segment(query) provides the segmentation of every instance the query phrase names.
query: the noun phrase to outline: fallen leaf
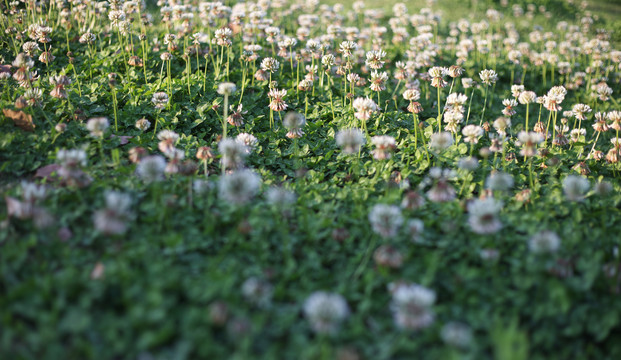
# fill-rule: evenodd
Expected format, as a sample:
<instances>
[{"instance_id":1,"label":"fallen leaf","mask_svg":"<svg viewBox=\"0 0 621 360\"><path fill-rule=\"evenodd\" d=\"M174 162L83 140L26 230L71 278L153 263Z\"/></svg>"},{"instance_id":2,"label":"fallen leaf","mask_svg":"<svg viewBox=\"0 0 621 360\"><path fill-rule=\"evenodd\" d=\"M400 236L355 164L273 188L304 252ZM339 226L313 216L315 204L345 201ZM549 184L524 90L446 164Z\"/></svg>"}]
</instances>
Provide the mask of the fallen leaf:
<instances>
[{"instance_id":1,"label":"fallen leaf","mask_svg":"<svg viewBox=\"0 0 621 360\"><path fill-rule=\"evenodd\" d=\"M57 233L58 236L61 241L65 242L72 238L73 234L69 228L67 227L63 227L59 229Z\"/></svg>"},{"instance_id":2,"label":"fallen leaf","mask_svg":"<svg viewBox=\"0 0 621 360\"><path fill-rule=\"evenodd\" d=\"M120 138L120 145L124 145L129 143L129 139L133 138L131 137L133 136L119 136L112 134L111 133L111 138Z\"/></svg>"},{"instance_id":3,"label":"fallen leaf","mask_svg":"<svg viewBox=\"0 0 621 360\"><path fill-rule=\"evenodd\" d=\"M9 109L2 109L5 116L13 120L14 124L23 130L28 131L34 131L35 127L31 115L26 113L22 111L16 111Z\"/></svg>"},{"instance_id":4,"label":"fallen leaf","mask_svg":"<svg viewBox=\"0 0 621 360\"><path fill-rule=\"evenodd\" d=\"M7 213L9 217L15 217L20 219L24 219L29 217L31 213L31 207L27 206L27 204L23 203L16 199L5 195L5 199L7 207Z\"/></svg>"},{"instance_id":5,"label":"fallen leaf","mask_svg":"<svg viewBox=\"0 0 621 360\"><path fill-rule=\"evenodd\" d=\"M50 176L54 173L58 173L56 172L60 169L60 165L56 164L51 164L42 167L36 170L36 172L34 176L40 178L47 178L49 177L56 180L57 176Z\"/></svg>"},{"instance_id":6,"label":"fallen leaf","mask_svg":"<svg viewBox=\"0 0 621 360\"><path fill-rule=\"evenodd\" d=\"M105 269L104 265L101 262L97 262L91 273L90 277L94 280L102 278L104 274Z\"/></svg>"}]
</instances>

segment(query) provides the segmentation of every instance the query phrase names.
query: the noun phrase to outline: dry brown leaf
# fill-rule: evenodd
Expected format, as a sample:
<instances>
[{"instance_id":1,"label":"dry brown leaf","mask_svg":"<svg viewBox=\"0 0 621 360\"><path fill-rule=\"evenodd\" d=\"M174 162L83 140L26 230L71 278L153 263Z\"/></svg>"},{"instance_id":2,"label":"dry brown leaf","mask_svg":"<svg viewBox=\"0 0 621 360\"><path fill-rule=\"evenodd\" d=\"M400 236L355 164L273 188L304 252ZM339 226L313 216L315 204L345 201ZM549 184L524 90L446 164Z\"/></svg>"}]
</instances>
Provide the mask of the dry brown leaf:
<instances>
[{"instance_id":1,"label":"dry brown leaf","mask_svg":"<svg viewBox=\"0 0 621 360\"><path fill-rule=\"evenodd\" d=\"M97 262L91 273L90 277L94 280L102 278L104 274L105 269L104 265L101 262Z\"/></svg>"},{"instance_id":2,"label":"dry brown leaf","mask_svg":"<svg viewBox=\"0 0 621 360\"><path fill-rule=\"evenodd\" d=\"M73 237L73 233L71 231L68 227L63 227L59 229L57 233L58 236L61 241L65 242L69 240Z\"/></svg>"},{"instance_id":3,"label":"dry brown leaf","mask_svg":"<svg viewBox=\"0 0 621 360\"><path fill-rule=\"evenodd\" d=\"M31 115L26 113L22 111L16 111L9 109L3 109L3 114L7 117L13 120L14 124L23 130L28 131L34 131L35 127Z\"/></svg>"},{"instance_id":4,"label":"dry brown leaf","mask_svg":"<svg viewBox=\"0 0 621 360\"><path fill-rule=\"evenodd\" d=\"M9 217L15 217L21 219L27 218L31 209L23 204L23 203L16 199L5 195L5 199L7 207L7 213Z\"/></svg>"},{"instance_id":5,"label":"dry brown leaf","mask_svg":"<svg viewBox=\"0 0 621 360\"><path fill-rule=\"evenodd\" d=\"M124 145L129 143L129 139L133 138L131 137L133 136L119 136L112 134L111 134L110 138L117 138L117 136L120 140L120 145Z\"/></svg>"},{"instance_id":6,"label":"dry brown leaf","mask_svg":"<svg viewBox=\"0 0 621 360\"><path fill-rule=\"evenodd\" d=\"M38 168L34 176L40 178L50 178L53 180L58 178L57 174L54 176L50 176L54 173L58 173L56 172L60 169L60 165L56 164L51 164Z\"/></svg>"}]
</instances>

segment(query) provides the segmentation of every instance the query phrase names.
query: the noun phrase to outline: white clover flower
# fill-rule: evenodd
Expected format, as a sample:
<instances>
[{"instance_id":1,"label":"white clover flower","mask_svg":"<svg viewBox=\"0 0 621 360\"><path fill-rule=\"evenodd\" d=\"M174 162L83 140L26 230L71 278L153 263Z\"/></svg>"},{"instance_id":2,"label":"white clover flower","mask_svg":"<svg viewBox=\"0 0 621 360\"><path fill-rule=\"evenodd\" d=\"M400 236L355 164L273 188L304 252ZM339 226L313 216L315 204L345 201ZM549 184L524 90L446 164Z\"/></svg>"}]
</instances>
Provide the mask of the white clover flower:
<instances>
[{"instance_id":1,"label":"white clover flower","mask_svg":"<svg viewBox=\"0 0 621 360\"><path fill-rule=\"evenodd\" d=\"M289 111L285 116L283 120L283 124L288 130L286 137L293 139L293 138L297 138L301 137L304 133L302 129L306 123L306 120L303 114L293 111Z\"/></svg>"},{"instance_id":2,"label":"white clover flower","mask_svg":"<svg viewBox=\"0 0 621 360\"><path fill-rule=\"evenodd\" d=\"M379 92L380 91L385 90L385 83L388 79L388 76L386 72L381 72L373 71L371 72L370 89L373 91Z\"/></svg>"},{"instance_id":3,"label":"white clover flower","mask_svg":"<svg viewBox=\"0 0 621 360\"><path fill-rule=\"evenodd\" d=\"M486 180L486 186L488 189L500 191L506 191L512 188L514 184L514 180L511 174L502 172L492 172Z\"/></svg>"},{"instance_id":4,"label":"white clover flower","mask_svg":"<svg viewBox=\"0 0 621 360\"><path fill-rule=\"evenodd\" d=\"M126 15L124 11L122 10L112 10L108 13L108 17L111 22L112 26L118 26L119 22L123 21L126 19Z\"/></svg>"},{"instance_id":5,"label":"white clover flower","mask_svg":"<svg viewBox=\"0 0 621 360\"><path fill-rule=\"evenodd\" d=\"M61 149L57 151L56 159L57 163L63 167L71 168L75 168L79 167L86 166L86 162L87 156L85 151L81 149Z\"/></svg>"},{"instance_id":6,"label":"white clover flower","mask_svg":"<svg viewBox=\"0 0 621 360\"><path fill-rule=\"evenodd\" d=\"M116 214L124 216L130 216L131 198L128 194L115 191L105 191L105 199L106 209L113 210Z\"/></svg>"},{"instance_id":7,"label":"white clover flower","mask_svg":"<svg viewBox=\"0 0 621 360\"><path fill-rule=\"evenodd\" d=\"M343 55L344 58L348 58L348 57L352 56L353 53L358 47L356 43L352 41L343 41L339 46L339 50Z\"/></svg>"},{"instance_id":8,"label":"white clover flower","mask_svg":"<svg viewBox=\"0 0 621 360\"><path fill-rule=\"evenodd\" d=\"M278 71L280 64L276 59L269 57L263 59L260 66L263 71L271 73Z\"/></svg>"},{"instance_id":9,"label":"white clover flower","mask_svg":"<svg viewBox=\"0 0 621 360\"><path fill-rule=\"evenodd\" d=\"M87 121L86 128L90 132L90 136L98 138L102 137L105 132L109 126L109 122L107 118L103 117L98 117L96 118L92 118Z\"/></svg>"},{"instance_id":10,"label":"white clover flower","mask_svg":"<svg viewBox=\"0 0 621 360\"><path fill-rule=\"evenodd\" d=\"M403 94L403 98L408 101L416 101L420 99L420 91L416 89L406 89Z\"/></svg>"},{"instance_id":11,"label":"white clover flower","mask_svg":"<svg viewBox=\"0 0 621 360\"><path fill-rule=\"evenodd\" d=\"M135 126L138 129L142 131L145 131L149 129L151 125L150 121L144 118L143 118L136 121Z\"/></svg>"},{"instance_id":12,"label":"white clover flower","mask_svg":"<svg viewBox=\"0 0 621 360\"><path fill-rule=\"evenodd\" d=\"M432 306L435 302L436 296L434 291L418 284L398 284L390 283L389 288L392 292L392 301L390 305L395 323L399 328L409 330L418 330L430 326L434 320L434 315L432 310Z\"/></svg>"},{"instance_id":13,"label":"white clover flower","mask_svg":"<svg viewBox=\"0 0 621 360\"><path fill-rule=\"evenodd\" d=\"M242 293L245 299L249 302L257 306L264 308L269 306L271 302L273 291L273 286L268 282L255 277L251 277L246 280L242 285Z\"/></svg>"},{"instance_id":14,"label":"white clover flower","mask_svg":"<svg viewBox=\"0 0 621 360\"><path fill-rule=\"evenodd\" d=\"M165 129L158 132L157 137L160 141L158 144L158 148L161 152L165 154L170 151L173 150L175 145L180 138L178 134L174 131Z\"/></svg>"},{"instance_id":15,"label":"white clover flower","mask_svg":"<svg viewBox=\"0 0 621 360\"><path fill-rule=\"evenodd\" d=\"M169 99L168 95L164 92L157 92L153 94L152 98L152 102L157 109L163 109L168 104L169 100Z\"/></svg>"},{"instance_id":16,"label":"white clover flower","mask_svg":"<svg viewBox=\"0 0 621 360\"><path fill-rule=\"evenodd\" d=\"M511 92L513 97L517 99L525 90L525 89L524 85L512 85L511 88Z\"/></svg>"},{"instance_id":17,"label":"white clover flower","mask_svg":"<svg viewBox=\"0 0 621 360\"><path fill-rule=\"evenodd\" d=\"M265 194L266 200L269 204L277 208L284 209L289 207L296 202L296 197L295 193L285 188L276 186L272 186L267 190Z\"/></svg>"},{"instance_id":18,"label":"white clover flower","mask_svg":"<svg viewBox=\"0 0 621 360\"><path fill-rule=\"evenodd\" d=\"M473 79L471 78L463 78L461 79L462 83L462 86L466 89L470 88L476 85Z\"/></svg>"},{"instance_id":19,"label":"white clover flower","mask_svg":"<svg viewBox=\"0 0 621 360\"><path fill-rule=\"evenodd\" d=\"M488 86L493 84L497 82L498 78L498 76L494 70L484 69L486 70L482 70L479 74L479 76L484 84L488 85Z\"/></svg>"},{"instance_id":20,"label":"white clover flower","mask_svg":"<svg viewBox=\"0 0 621 360\"><path fill-rule=\"evenodd\" d=\"M368 98L358 97L353 102L352 106L356 111L354 114L357 119L365 121L369 119L371 115L378 110L378 107L372 99Z\"/></svg>"},{"instance_id":21,"label":"white clover flower","mask_svg":"<svg viewBox=\"0 0 621 360\"><path fill-rule=\"evenodd\" d=\"M443 326L440 334L442 339L446 344L459 348L466 348L471 345L473 336L472 335L472 331L469 326L460 323L454 322L449 322Z\"/></svg>"},{"instance_id":22,"label":"white clover flower","mask_svg":"<svg viewBox=\"0 0 621 360\"><path fill-rule=\"evenodd\" d=\"M465 126L462 130L462 134L463 134L465 138L464 139L465 142L470 143L477 144L480 137L483 135L484 131L482 127L477 125L470 124L470 125Z\"/></svg>"},{"instance_id":23,"label":"white clover flower","mask_svg":"<svg viewBox=\"0 0 621 360\"><path fill-rule=\"evenodd\" d=\"M376 204L371 210L368 217L374 232L385 238L390 238L395 236L400 227L403 223L403 219L400 208L396 206L383 204Z\"/></svg>"},{"instance_id":24,"label":"white clover flower","mask_svg":"<svg viewBox=\"0 0 621 360\"><path fill-rule=\"evenodd\" d=\"M336 60L335 56L332 54L326 54L321 58L321 62L324 67L329 69L330 68L333 66Z\"/></svg>"},{"instance_id":25,"label":"white clover flower","mask_svg":"<svg viewBox=\"0 0 621 360\"><path fill-rule=\"evenodd\" d=\"M166 161L163 156L157 155L148 156L141 159L136 168L136 174L144 181L148 183L151 182L162 180L166 166Z\"/></svg>"},{"instance_id":26,"label":"white clover flower","mask_svg":"<svg viewBox=\"0 0 621 360\"><path fill-rule=\"evenodd\" d=\"M507 129L511 127L511 119L506 117L499 117L493 122L493 126L495 130L499 133L498 134L502 136L506 135L506 133Z\"/></svg>"},{"instance_id":27,"label":"white clover flower","mask_svg":"<svg viewBox=\"0 0 621 360\"><path fill-rule=\"evenodd\" d=\"M583 201L585 193L589 190L590 186L590 182L585 178L581 176L573 175L569 175L562 181L563 189L564 193L567 199L571 201Z\"/></svg>"},{"instance_id":28,"label":"white clover flower","mask_svg":"<svg viewBox=\"0 0 621 360\"><path fill-rule=\"evenodd\" d=\"M90 32L85 32L87 33L82 34L79 39L79 42L83 44L89 44L89 45L94 43L96 39L96 36Z\"/></svg>"},{"instance_id":29,"label":"white clover flower","mask_svg":"<svg viewBox=\"0 0 621 360\"><path fill-rule=\"evenodd\" d=\"M473 171L477 169L479 165L478 163L478 159L476 157L472 157L468 156L470 157L463 157L459 159L458 164L458 168L468 171Z\"/></svg>"},{"instance_id":30,"label":"white clover flower","mask_svg":"<svg viewBox=\"0 0 621 360\"><path fill-rule=\"evenodd\" d=\"M41 50L40 49L38 43L31 41L27 41L29 42L25 42L22 46L22 49L26 55L30 56L34 56L36 52Z\"/></svg>"},{"instance_id":31,"label":"white clover flower","mask_svg":"<svg viewBox=\"0 0 621 360\"><path fill-rule=\"evenodd\" d=\"M555 232L545 230L537 233L532 236L528 242L528 246L531 252L538 254L549 253L553 253L559 250L561 241L559 237Z\"/></svg>"},{"instance_id":32,"label":"white clover flower","mask_svg":"<svg viewBox=\"0 0 621 360\"><path fill-rule=\"evenodd\" d=\"M46 196L47 189L46 189L45 185L41 184L37 184L25 181L22 181L20 185L21 185L22 197L24 201L28 202L33 203L40 200L43 200Z\"/></svg>"},{"instance_id":33,"label":"white clover flower","mask_svg":"<svg viewBox=\"0 0 621 360\"><path fill-rule=\"evenodd\" d=\"M353 154L358 152L361 146L365 143L365 139L364 135L361 130L353 128L351 129L345 129L338 132L335 137L337 145L342 148L344 154Z\"/></svg>"},{"instance_id":34,"label":"white clover flower","mask_svg":"<svg viewBox=\"0 0 621 360\"><path fill-rule=\"evenodd\" d=\"M341 295L319 291L311 294L304 303L303 310L306 317L309 321L313 330L318 333L325 334L333 334L337 332L340 325L349 315L349 309L345 300Z\"/></svg>"},{"instance_id":35,"label":"white clover flower","mask_svg":"<svg viewBox=\"0 0 621 360\"><path fill-rule=\"evenodd\" d=\"M422 220L418 219L410 219L407 223L407 230L409 234L412 241L416 242L420 241L420 239L422 236L424 229L424 223Z\"/></svg>"},{"instance_id":36,"label":"white clover flower","mask_svg":"<svg viewBox=\"0 0 621 360\"><path fill-rule=\"evenodd\" d=\"M447 104L452 106L455 107L461 105L463 106L467 101L468 97L466 95L458 93L452 93L447 97L446 102Z\"/></svg>"},{"instance_id":37,"label":"white clover flower","mask_svg":"<svg viewBox=\"0 0 621 360\"><path fill-rule=\"evenodd\" d=\"M236 90L236 85L233 83L229 82L219 83L217 90L217 93L225 96L229 96L233 94Z\"/></svg>"},{"instance_id":38,"label":"white clover flower","mask_svg":"<svg viewBox=\"0 0 621 360\"><path fill-rule=\"evenodd\" d=\"M502 208L502 202L490 197L489 197L482 200L478 199L473 200L468 206L469 217L468 222L473 232L480 234L490 234L498 232L502 228L502 224L498 218L498 214Z\"/></svg>"},{"instance_id":39,"label":"white clover flower","mask_svg":"<svg viewBox=\"0 0 621 360\"><path fill-rule=\"evenodd\" d=\"M249 151L245 144L241 142L231 138L227 138L220 141L218 145L219 152L222 156L221 161L225 169L234 169L241 168L243 165L245 157L248 155Z\"/></svg>"},{"instance_id":40,"label":"white clover flower","mask_svg":"<svg viewBox=\"0 0 621 360\"><path fill-rule=\"evenodd\" d=\"M449 180L455 177L455 171L450 169L444 169L437 167L432 167L429 172L429 176L420 184L425 186L430 183L434 183L430 190L426 193L430 201L435 202L446 202L454 200L456 195L456 192L454 188L449 182Z\"/></svg>"},{"instance_id":41,"label":"white clover flower","mask_svg":"<svg viewBox=\"0 0 621 360\"><path fill-rule=\"evenodd\" d=\"M453 138L450 132L442 132L440 133L436 133L432 134L429 146L437 151L439 151L449 148L453 143Z\"/></svg>"},{"instance_id":42,"label":"white clover flower","mask_svg":"<svg viewBox=\"0 0 621 360\"><path fill-rule=\"evenodd\" d=\"M205 179L195 178L192 184L193 191L197 194L204 194L212 188L212 184L207 180Z\"/></svg>"},{"instance_id":43,"label":"white clover flower","mask_svg":"<svg viewBox=\"0 0 621 360\"><path fill-rule=\"evenodd\" d=\"M261 178L255 172L245 169L236 171L230 174L225 175L220 178L218 186L219 190L219 197L223 200L236 205L243 205L249 201L258 193L261 183Z\"/></svg>"},{"instance_id":44,"label":"white clover flower","mask_svg":"<svg viewBox=\"0 0 621 360\"><path fill-rule=\"evenodd\" d=\"M537 145L542 142L544 138L542 134L535 132L530 132L522 131L518 134L518 138L522 145L522 148L520 152L521 155L530 157L537 154Z\"/></svg>"},{"instance_id":45,"label":"white clover flower","mask_svg":"<svg viewBox=\"0 0 621 360\"><path fill-rule=\"evenodd\" d=\"M256 147L258 143L258 141L256 137L251 134L245 133L241 133L234 139L238 142L246 146L246 151L248 154L252 152Z\"/></svg>"},{"instance_id":46,"label":"white clover flower","mask_svg":"<svg viewBox=\"0 0 621 360\"><path fill-rule=\"evenodd\" d=\"M387 54L382 50L373 50L366 53L366 60L365 62L368 67L372 69L377 70L382 68L384 64L384 58Z\"/></svg>"},{"instance_id":47,"label":"white clover flower","mask_svg":"<svg viewBox=\"0 0 621 360\"><path fill-rule=\"evenodd\" d=\"M587 115L588 114L592 112L592 110L589 105L581 104L577 104L573 106L572 111L573 116L574 116L579 120L585 120Z\"/></svg>"},{"instance_id":48,"label":"white clover flower","mask_svg":"<svg viewBox=\"0 0 621 360\"><path fill-rule=\"evenodd\" d=\"M395 138L391 136L387 135L379 135L371 138L371 143L377 148L373 151L373 155L376 160L391 159L392 153L396 146Z\"/></svg>"},{"instance_id":49,"label":"white clover flower","mask_svg":"<svg viewBox=\"0 0 621 360\"><path fill-rule=\"evenodd\" d=\"M95 229L100 232L107 235L119 235L124 234L127 230L127 222L133 217L130 211L131 199L128 194L126 194L114 191L106 191L105 196L105 201L106 205L104 209L96 211L93 216L93 220Z\"/></svg>"}]
</instances>

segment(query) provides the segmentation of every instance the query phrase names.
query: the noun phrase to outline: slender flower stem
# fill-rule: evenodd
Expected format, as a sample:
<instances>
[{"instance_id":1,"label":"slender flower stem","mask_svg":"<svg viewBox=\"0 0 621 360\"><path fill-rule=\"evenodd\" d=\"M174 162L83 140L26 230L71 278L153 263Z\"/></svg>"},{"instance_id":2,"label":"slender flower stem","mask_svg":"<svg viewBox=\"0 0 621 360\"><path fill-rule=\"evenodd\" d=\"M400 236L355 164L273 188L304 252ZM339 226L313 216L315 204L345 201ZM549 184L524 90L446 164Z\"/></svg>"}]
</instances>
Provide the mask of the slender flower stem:
<instances>
[{"instance_id":1,"label":"slender flower stem","mask_svg":"<svg viewBox=\"0 0 621 360\"><path fill-rule=\"evenodd\" d=\"M143 70L145 82L145 86L148 83L147 78L146 67L147 69L147 54L146 49L147 47L144 40L143 41L142 39L141 44L143 59Z\"/></svg>"},{"instance_id":2,"label":"slender flower stem","mask_svg":"<svg viewBox=\"0 0 621 360\"><path fill-rule=\"evenodd\" d=\"M481 119L480 120L479 125L480 127L482 123L485 115L487 104L488 94L488 90L489 86L487 85L486 84L485 91L485 96L484 107L482 113Z\"/></svg>"},{"instance_id":3,"label":"slender flower stem","mask_svg":"<svg viewBox=\"0 0 621 360\"><path fill-rule=\"evenodd\" d=\"M455 80L455 78L453 78L451 84L451 86L450 86L448 94L449 95L451 94L454 86ZM448 95L447 98L445 101L445 104L443 109L442 111L444 114L444 108L446 108L448 99Z\"/></svg>"},{"instance_id":4,"label":"slender flower stem","mask_svg":"<svg viewBox=\"0 0 621 360\"><path fill-rule=\"evenodd\" d=\"M305 93L305 110L304 114L305 118L307 118L308 106L308 96L306 91Z\"/></svg>"},{"instance_id":5,"label":"slender flower stem","mask_svg":"<svg viewBox=\"0 0 621 360\"><path fill-rule=\"evenodd\" d=\"M438 123L438 132L442 132L442 123L441 102L441 88L439 85L437 88L437 105L438 115L437 119Z\"/></svg>"},{"instance_id":6,"label":"slender flower stem","mask_svg":"<svg viewBox=\"0 0 621 360\"><path fill-rule=\"evenodd\" d=\"M525 131L528 132L529 126L529 103L527 103L526 106L526 114L525 127Z\"/></svg>"},{"instance_id":7,"label":"slender flower stem","mask_svg":"<svg viewBox=\"0 0 621 360\"><path fill-rule=\"evenodd\" d=\"M547 141L549 132L549 126L551 121L552 115L552 111L549 112L549 117L547 123L545 136L546 142L547 145Z\"/></svg>"},{"instance_id":8,"label":"slender flower stem","mask_svg":"<svg viewBox=\"0 0 621 360\"><path fill-rule=\"evenodd\" d=\"M412 114L413 118L413 123L415 138L415 147L417 146L418 130L418 124L417 117L416 113L413 112Z\"/></svg>"},{"instance_id":9,"label":"slender flower stem","mask_svg":"<svg viewBox=\"0 0 621 360\"><path fill-rule=\"evenodd\" d=\"M116 90L114 86L112 88L113 106L114 113L115 127L115 131L118 132L118 128L117 113L118 102L116 92Z\"/></svg>"},{"instance_id":10,"label":"slender flower stem","mask_svg":"<svg viewBox=\"0 0 621 360\"><path fill-rule=\"evenodd\" d=\"M159 119L159 115L161 114L161 110L159 110L155 117L155 123L154 127L153 138L155 138L157 131Z\"/></svg>"},{"instance_id":11,"label":"slender flower stem","mask_svg":"<svg viewBox=\"0 0 621 360\"><path fill-rule=\"evenodd\" d=\"M162 83L163 71L165 63L163 60L162 65L160 70L160 74L157 87L159 89Z\"/></svg>"},{"instance_id":12,"label":"slender flower stem","mask_svg":"<svg viewBox=\"0 0 621 360\"><path fill-rule=\"evenodd\" d=\"M331 107L332 117L333 122L335 121L335 117L333 100L332 91L330 84L331 84L331 80L330 75L327 75L328 89L329 87L328 92L329 94Z\"/></svg>"},{"instance_id":13,"label":"slender flower stem","mask_svg":"<svg viewBox=\"0 0 621 360\"><path fill-rule=\"evenodd\" d=\"M352 276L352 280L356 280L360 276L367 264L370 259L372 250L375 246L375 242L376 242L375 236L372 236L372 238L363 256L363 259L356 270Z\"/></svg>"},{"instance_id":14,"label":"slender flower stem","mask_svg":"<svg viewBox=\"0 0 621 360\"><path fill-rule=\"evenodd\" d=\"M205 60L205 66L203 78L203 92L205 92L206 86L207 71L208 67L208 61L209 57L208 56L204 56Z\"/></svg>"},{"instance_id":15,"label":"slender flower stem","mask_svg":"<svg viewBox=\"0 0 621 360\"><path fill-rule=\"evenodd\" d=\"M92 46L89 42L88 46L89 52L88 50L89 56L89 58L92 65L93 62L93 51ZM93 74L92 76L92 66L89 66L89 79L92 83Z\"/></svg>"},{"instance_id":16,"label":"slender flower stem","mask_svg":"<svg viewBox=\"0 0 621 360\"><path fill-rule=\"evenodd\" d=\"M190 79L191 71L190 57L186 57L186 72L187 78L186 76L187 82L188 94L191 99Z\"/></svg>"},{"instance_id":17,"label":"slender flower stem","mask_svg":"<svg viewBox=\"0 0 621 360\"><path fill-rule=\"evenodd\" d=\"M242 68L242 81L240 98L239 103L241 104L243 98L245 87L247 72L246 67Z\"/></svg>"},{"instance_id":18,"label":"slender flower stem","mask_svg":"<svg viewBox=\"0 0 621 360\"><path fill-rule=\"evenodd\" d=\"M473 99L475 94L474 89L473 90L471 93L470 99L469 102L467 116L466 120L466 124L468 124L469 117L470 115L472 100Z\"/></svg>"},{"instance_id":19,"label":"slender flower stem","mask_svg":"<svg viewBox=\"0 0 621 360\"><path fill-rule=\"evenodd\" d=\"M553 117L553 132L552 143L554 146L554 141L556 137L556 124L557 116L558 112L555 111Z\"/></svg>"},{"instance_id":20,"label":"slender flower stem","mask_svg":"<svg viewBox=\"0 0 621 360\"><path fill-rule=\"evenodd\" d=\"M223 137L221 138L226 139L227 137L227 128L228 120L227 122L228 114L228 95L225 94L224 96L224 100L223 107L224 107L223 112L223 114L224 112L222 121L223 127Z\"/></svg>"},{"instance_id":21,"label":"slender flower stem","mask_svg":"<svg viewBox=\"0 0 621 360\"><path fill-rule=\"evenodd\" d=\"M601 133L602 132L598 131L594 142L591 150L589 153L589 157L592 154L597 143L599 137Z\"/></svg>"},{"instance_id":22,"label":"slender flower stem","mask_svg":"<svg viewBox=\"0 0 621 360\"><path fill-rule=\"evenodd\" d=\"M171 67L171 62L169 59L167 62L167 68L168 86L169 98L171 101L167 102L169 107L172 101L172 84Z\"/></svg>"},{"instance_id":23,"label":"slender flower stem","mask_svg":"<svg viewBox=\"0 0 621 360\"><path fill-rule=\"evenodd\" d=\"M391 93L391 97L392 99L395 95L401 83L401 79L399 79L397 84L392 94Z\"/></svg>"},{"instance_id":24,"label":"slender flower stem","mask_svg":"<svg viewBox=\"0 0 621 360\"><path fill-rule=\"evenodd\" d=\"M300 69L300 61L297 61L296 64L296 84L295 88L297 89L296 95L299 95L299 88L297 88L298 83L299 85L300 79L299 81Z\"/></svg>"},{"instance_id":25,"label":"slender flower stem","mask_svg":"<svg viewBox=\"0 0 621 360\"><path fill-rule=\"evenodd\" d=\"M270 129L274 128L273 127L273 121L274 123L273 117L273 110L270 106L270 119L269 117L270 125ZM271 85L272 81L272 75L270 71L269 78L268 89Z\"/></svg>"},{"instance_id":26,"label":"slender flower stem","mask_svg":"<svg viewBox=\"0 0 621 360\"><path fill-rule=\"evenodd\" d=\"M230 64L230 55L231 51L230 47L227 47L227 58L226 69L227 81L229 81L230 74L229 70Z\"/></svg>"}]
</instances>

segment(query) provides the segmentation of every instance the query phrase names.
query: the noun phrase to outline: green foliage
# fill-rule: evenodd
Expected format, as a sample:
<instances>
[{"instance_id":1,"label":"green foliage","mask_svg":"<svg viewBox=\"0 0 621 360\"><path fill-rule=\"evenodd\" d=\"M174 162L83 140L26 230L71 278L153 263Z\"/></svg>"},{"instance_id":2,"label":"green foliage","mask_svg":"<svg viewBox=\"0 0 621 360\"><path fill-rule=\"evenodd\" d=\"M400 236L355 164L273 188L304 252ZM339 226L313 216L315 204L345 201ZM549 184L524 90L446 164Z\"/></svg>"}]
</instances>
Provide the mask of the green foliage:
<instances>
[{"instance_id":1,"label":"green foliage","mask_svg":"<svg viewBox=\"0 0 621 360\"><path fill-rule=\"evenodd\" d=\"M137 36L143 31L137 13L132 14L133 55L143 58L142 45L147 48L145 68L126 66L131 51L125 51L105 12L71 19L71 27L63 26L57 6L50 11L52 53L57 57L48 66L34 58L39 77L30 84L44 92L39 105L20 109L33 118L34 132L22 131L8 116L0 116L0 184L7 206L0 207L0 359L346 359L346 350L366 359L618 359L621 355L619 230L621 226L619 164L585 158L592 147L607 152L616 134L610 130L595 140L592 113L581 125L588 133L568 145L541 144L539 155L524 159L516 135L525 128L525 107L519 106L501 151L488 154L494 120L503 114L502 100L511 97L511 79L516 84L524 76L526 88L543 96L552 85L568 84L570 77L525 59L525 69L506 61L504 22L491 22L490 31L502 36L491 45L493 56L472 52L463 65L465 76L479 81L479 70L495 68L500 80L490 87L487 105L484 85L466 89L456 80L453 91L468 95L469 124L491 125L477 144L466 143L461 131L451 135L455 144L441 151L428 146L439 125L436 91L421 76L430 66L418 67L423 110L415 120L402 96L404 83L390 80L380 95L379 109L366 123L365 143L359 154L346 155L335 142L336 133L347 127L362 128L338 76L308 92L308 110L302 138L290 139L281 119L286 112L274 112L275 125L270 127L268 81L252 80L260 60L271 55L271 46L264 39L257 63L241 61L240 34L234 34L229 77L223 67L216 79L217 44L200 43L207 57L183 56L193 38L181 36L171 62L171 82L160 55L167 50L162 38L170 31L152 3L153 21L145 26L148 40L143 45ZM218 147L223 132L223 96L216 91L220 83L231 80L238 88L228 99L233 112L239 104L243 80L243 126L228 126L227 137L251 133L258 141L245 163L261 177L261 190L249 203L237 206L222 200L218 187L222 175ZM195 159L199 148L207 145L216 154L190 174L167 174L164 180L148 183L136 175L136 166L129 158L130 150L140 147L150 154L162 154L153 127L179 133L175 147L183 151L186 159ZM395 326L389 285L405 281L435 290L434 322L426 328L411 332ZM334 336L316 335L303 314L304 300L320 289L344 296L351 313ZM45 4L32 11L27 2L1 20L0 55L8 65L27 39L28 25L47 16ZM380 238L368 221L373 204L400 205L414 194L427 199L423 205L400 208L406 223L392 239ZM104 208L107 190L121 191L131 202L126 231L111 235L96 229L94 217ZM59 149L85 149L88 161L82 169L91 182L82 187L62 182L57 170L46 176L36 173L55 163ZM28 217L8 213L11 199L22 200L21 180L47 184L47 196L35 204L52 216L52 225L45 227ZM498 217L503 229L491 234L477 234L470 225L468 205L482 197L493 197L504 203ZM591 97L585 83L569 91L562 105L568 111L576 103L587 103L596 111L618 110L619 66L606 79L615 93L609 102ZM273 79L288 92L284 99L290 109L305 113L305 93L297 90L297 69L282 59ZM434 167L459 170L446 181L457 197L447 202L431 202L428 192L436 180L429 175ZM262 278L274 286L270 306L254 305L241 291L246 278ZM443 325L455 321L468 324L474 340L463 348L451 347L442 336ZM458 19L473 7L471 22L482 20L487 6L496 6L496 0L442 5L449 19ZM542 229L555 232L562 241L557 252L536 255L529 248L529 239ZM381 41L388 54L385 69L394 77L394 62L408 59L408 43L390 42L394 33L390 29ZM16 110L15 101L27 91L12 78L0 81L0 107ZM582 201L570 201L562 188L567 175L581 175L590 183ZM308 11L297 8L286 16L271 8L268 14L283 33L293 35L298 27L294 19ZM585 14L564 1L531 1L573 22ZM397 144L389 160L375 159L372 136L391 135ZM540 14L531 21L515 21L522 42L536 24L546 31L556 31L553 23ZM293 191L297 200L283 210L269 201L268 190L277 186ZM379 246L390 245L402 258L402 264L393 268L381 264L373 255ZM508 191L487 189L488 175L499 172L510 174L515 183ZM52 98L51 76L64 74L72 79L67 98ZM85 123L95 117L107 117L111 123L101 139L91 136ZM451 66L457 60L453 49L440 49L432 65ZM545 124L550 112L533 103L529 109L531 131L539 115ZM601 19L586 33L591 39L600 25L613 29L612 41L618 41L618 24ZM479 157L476 170L458 169L459 161L470 154ZM77 40L86 28L98 36L92 50ZM206 28L195 11L197 31L210 31L228 24L222 17ZM156 91L170 95L168 106L157 110L151 100ZM415 239L406 221L416 219L424 222L424 232ZM582 72L594 57L579 53L571 61ZM344 17L343 27L365 25L363 16ZM354 97L378 98L367 86L357 86ZM312 30L312 38L323 34L330 23L322 20ZM439 23L440 45L449 34L448 20ZM136 128L135 122L144 118L152 124L146 132ZM365 79L363 54L353 68ZM602 181L610 182L610 193L594 189ZM116 84L109 83L109 73L117 73ZM417 14L421 8L408 5L410 14ZM386 15L377 24L390 27ZM499 8L509 20L511 9ZM419 31L407 24L411 37Z\"/></svg>"}]
</instances>

